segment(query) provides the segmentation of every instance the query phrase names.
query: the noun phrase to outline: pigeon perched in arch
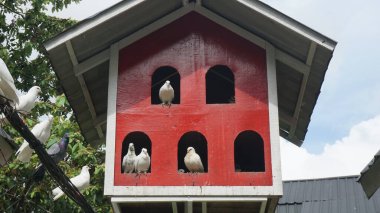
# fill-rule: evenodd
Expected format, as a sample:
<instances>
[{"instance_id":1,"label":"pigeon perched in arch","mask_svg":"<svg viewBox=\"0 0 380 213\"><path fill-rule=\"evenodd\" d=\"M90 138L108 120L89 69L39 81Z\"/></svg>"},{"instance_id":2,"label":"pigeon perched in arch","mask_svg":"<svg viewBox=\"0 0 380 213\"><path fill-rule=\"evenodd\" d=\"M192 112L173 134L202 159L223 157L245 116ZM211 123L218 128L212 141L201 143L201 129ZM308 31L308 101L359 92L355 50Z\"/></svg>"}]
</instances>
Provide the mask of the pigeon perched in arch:
<instances>
[{"instance_id":1,"label":"pigeon perched in arch","mask_svg":"<svg viewBox=\"0 0 380 213\"><path fill-rule=\"evenodd\" d=\"M184 159L184 162L187 169L192 173L203 173L204 171L204 169L200 156L198 155L193 147L188 147L187 149L187 153Z\"/></svg>"},{"instance_id":2,"label":"pigeon perched in arch","mask_svg":"<svg viewBox=\"0 0 380 213\"><path fill-rule=\"evenodd\" d=\"M170 107L174 98L174 90L172 86L171 85L169 80L167 80L162 86L159 91L159 97L162 103L162 106L166 106Z\"/></svg>"}]
</instances>

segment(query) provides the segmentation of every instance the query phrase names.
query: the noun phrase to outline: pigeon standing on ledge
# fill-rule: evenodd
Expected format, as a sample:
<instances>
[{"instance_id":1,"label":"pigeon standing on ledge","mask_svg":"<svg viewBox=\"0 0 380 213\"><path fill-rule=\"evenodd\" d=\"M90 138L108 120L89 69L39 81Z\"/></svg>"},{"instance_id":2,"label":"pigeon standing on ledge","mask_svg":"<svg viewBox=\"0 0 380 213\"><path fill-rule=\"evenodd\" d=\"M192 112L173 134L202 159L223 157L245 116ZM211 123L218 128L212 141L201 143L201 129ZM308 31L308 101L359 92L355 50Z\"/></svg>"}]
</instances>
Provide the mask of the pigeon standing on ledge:
<instances>
[{"instance_id":1,"label":"pigeon standing on ledge","mask_svg":"<svg viewBox=\"0 0 380 213\"><path fill-rule=\"evenodd\" d=\"M174 98L174 90L171 85L169 80L168 79L160 89L159 92L159 97L162 103L162 106L168 106L170 107Z\"/></svg>"},{"instance_id":2,"label":"pigeon standing on ledge","mask_svg":"<svg viewBox=\"0 0 380 213\"><path fill-rule=\"evenodd\" d=\"M136 157L134 145L133 143L129 143L128 151L126 155L123 158L122 165L124 174L125 173L131 173L133 172L135 168L134 169L135 159Z\"/></svg>"},{"instance_id":3,"label":"pigeon standing on ledge","mask_svg":"<svg viewBox=\"0 0 380 213\"><path fill-rule=\"evenodd\" d=\"M204 169L200 156L196 153L194 148L192 147L188 147L187 149L187 153L184 159L184 162L188 170L192 173L203 173L204 171Z\"/></svg>"},{"instance_id":4,"label":"pigeon standing on ledge","mask_svg":"<svg viewBox=\"0 0 380 213\"><path fill-rule=\"evenodd\" d=\"M136 157L135 162L135 169L137 173L146 173L148 170L150 166L150 157L148 153L146 148L142 148L141 153Z\"/></svg>"}]
</instances>

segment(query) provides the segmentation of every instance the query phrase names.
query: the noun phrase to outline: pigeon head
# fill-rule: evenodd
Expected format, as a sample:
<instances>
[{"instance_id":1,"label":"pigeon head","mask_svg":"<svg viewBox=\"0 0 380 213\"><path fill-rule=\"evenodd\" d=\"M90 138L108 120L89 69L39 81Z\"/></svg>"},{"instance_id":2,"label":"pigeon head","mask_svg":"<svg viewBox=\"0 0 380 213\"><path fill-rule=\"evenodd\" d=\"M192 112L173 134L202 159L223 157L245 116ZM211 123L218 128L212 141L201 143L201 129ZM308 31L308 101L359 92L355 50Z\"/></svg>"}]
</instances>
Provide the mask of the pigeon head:
<instances>
[{"instance_id":1,"label":"pigeon head","mask_svg":"<svg viewBox=\"0 0 380 213\"><path fill-rule=\"evenodd\" d=\"M131 151L135 151L134 144L133 143L129 143L129 150Z\"/></svg>"},{"instance_id":2,"label":"pigeon head","mask_svg":"<svg viewBox=\"0 0 380 213\"><path fill-rule=\"evenodd\" d=\"M145 154L149 154L147 152L147 149L146 148L142 148L142 152Z\"/></svg>"},{"instance_id":3,"label":"pigeon head","mask_svg":"<svg viewBox=\"0 0 380 213\"><path fill-rule=\"evenodd\" d=\"M86 165L87 166L83 166L81 172L89 172L90 167Z\"/></svg>"},{"instance_id":4,"label":"pigeon head","mask_svg":"<svg viewBox=\"0 0 380 213\"><path fill-rule=\"evenodd\" d=\"M69 142L69 133L65 133L62 139L63 142L66 146Z\"/></svg>"},{"instance_id":5,"label":"pigeon head","mask_svg":"<svg viewBox=\"0 0 380 213\"><path fill-rule=\"evenodd\" d=\"M28 92L28 93L32 93L37 95L41 93L41 88L38 86L34 86L30 88Z\"/></svg>"},{"instance_id":6,"label":"pigeon head","mask_svg":"<svg viewBox=\"0 0 380 213\"><path fill-rule=\"evenodd\" d=\"M168 88L170 85L170 81L168 79L165 83L165 84Z\"/></svg>"},{"instance_id":7,"label":"pigeon head","mask_svg":"<svg viewBox=\"0 0 380 213\"><path fill-rule=\"evenodd\" d=\"M187 149L187 153L194 152L195 152L195 149L192 147L188 147Z\"/></svg>"},{"instance_id":8,"label":"pigeon head","mask_svg":"<svg viewBox=\"0 0 380 213\"><path fill-rule=\"evenodd\" d=\"M46 119L50 122L54 121L53 120L53 116L49 114L50 115L47 115L48 118Z\"/></svg>"}]
</instances>

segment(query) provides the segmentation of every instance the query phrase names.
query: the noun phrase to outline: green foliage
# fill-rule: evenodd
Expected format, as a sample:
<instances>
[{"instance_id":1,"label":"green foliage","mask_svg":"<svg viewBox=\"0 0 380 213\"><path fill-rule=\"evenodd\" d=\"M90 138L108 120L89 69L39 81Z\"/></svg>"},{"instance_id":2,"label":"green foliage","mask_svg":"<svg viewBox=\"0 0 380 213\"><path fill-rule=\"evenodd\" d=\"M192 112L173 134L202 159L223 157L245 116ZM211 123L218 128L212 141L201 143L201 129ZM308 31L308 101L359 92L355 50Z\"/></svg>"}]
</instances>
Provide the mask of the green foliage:
<instances>
[{"instance_id":1,"label":"green foliage","mask_svg":"<svg viewBox=\"0 0 380 213\"><path fill-rule=\"evenodd\" d=\"M48 10L53 12L61 10L71 3L76 3L81 0L0 0L0 57L5 61L15 80L16 87L25 92L34 85L40 86L42 90L41 100L29 115L24 119L27 125L31 128L37 123L40 117L49 113L54 116L54 120L51 137L47 143L46 148L59 141L65 132L70 132L70 141L68 149L69 159L58 164L68 177L78 175L83 165L90 165L91 186L82 193L96 212L110 212L111 208L108 201L103 195L104 173L104 163L105 153L104 149L91 147L84 141L71 109L53 71L43 44L47 40L67 28L75 24L75 20L61 19L47 15ZM58 186L48 173L42 182L38 184L27 194L22 210L16 209L14 204L18 199L24 188L23 185L40 162L37 156L33 155L30 163L21 163L13 157L8 165L0 168L0 212L81 212L80 208L65 195L57 201L52 200L51 190ZM17 144L21 145L23 139L11 126L4 126L5 130L12 136Z\"/></svg>"}]
</instances>

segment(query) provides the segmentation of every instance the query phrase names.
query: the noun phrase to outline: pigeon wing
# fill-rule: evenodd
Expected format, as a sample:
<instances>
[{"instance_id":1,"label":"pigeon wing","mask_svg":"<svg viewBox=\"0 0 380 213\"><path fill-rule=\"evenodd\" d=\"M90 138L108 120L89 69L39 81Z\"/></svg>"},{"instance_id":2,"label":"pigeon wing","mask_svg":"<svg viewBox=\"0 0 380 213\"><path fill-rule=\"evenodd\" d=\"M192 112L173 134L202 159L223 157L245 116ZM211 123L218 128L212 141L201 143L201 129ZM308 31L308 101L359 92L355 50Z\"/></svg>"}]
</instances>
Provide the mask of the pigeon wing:
<instances>
[{"instance_id":1,"label":"pigeon wing","mask_svg":"<svg viewBox=\"0 0 380 213\"><path fill-rule=\"evenodd\" d=\"M0 86L2 92L6 97L12 100L16 103L20 102L19 101L19 99L16 93L17 90L14 84L14 82L13 78L8 69L6 65L2 59L0 59L0 79L1 77Z\"/></svg>"},{"instance_id":2,"label":"pigeon wing","mask_svg":"<svg viewBox=\"0 0 380 213\"><path fill-rule=\"evenodd\" d=\"M60 153L61 150L59 145L60 144L56 143L54 144L48 148L47 153L51 156L53 157L55 155L59 153Z\"/></svg>"}]
</instances>

